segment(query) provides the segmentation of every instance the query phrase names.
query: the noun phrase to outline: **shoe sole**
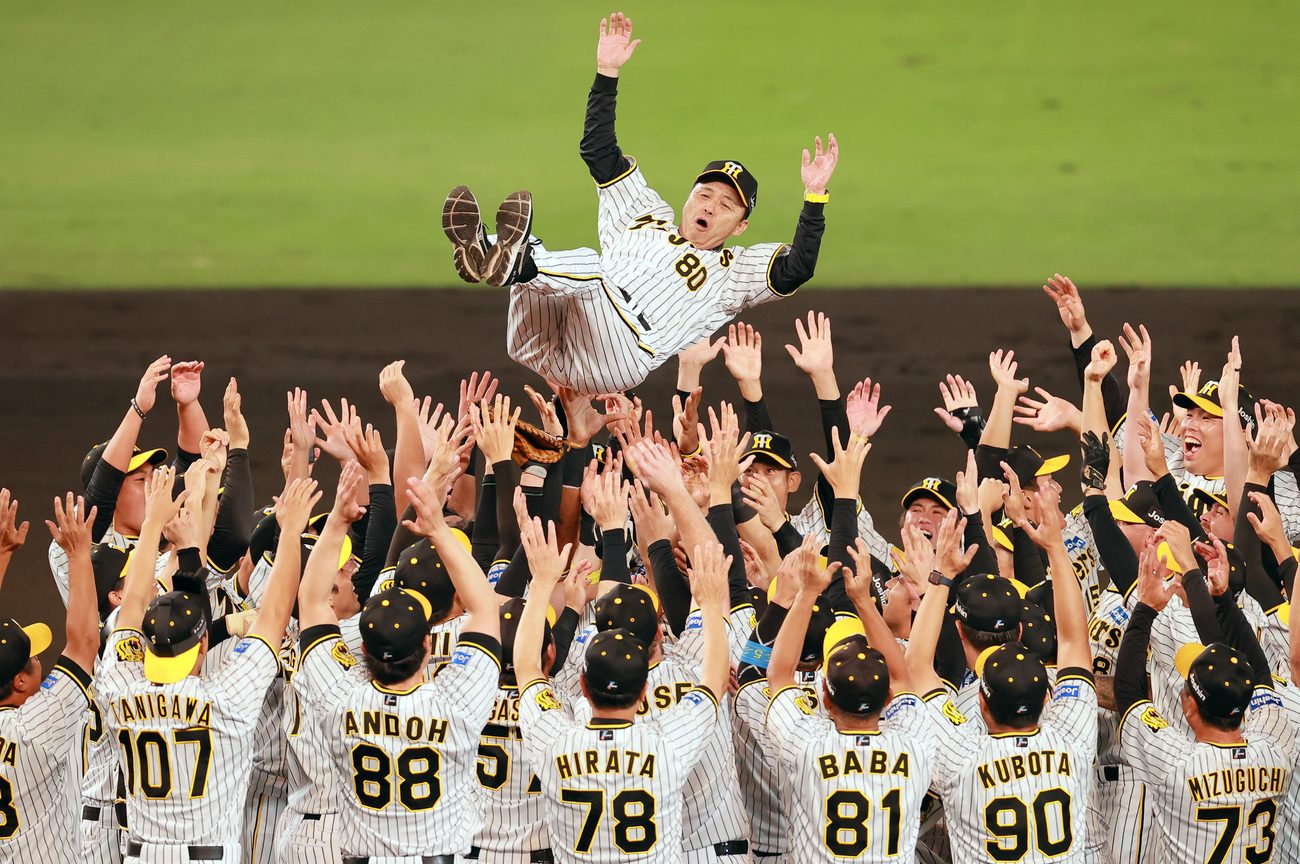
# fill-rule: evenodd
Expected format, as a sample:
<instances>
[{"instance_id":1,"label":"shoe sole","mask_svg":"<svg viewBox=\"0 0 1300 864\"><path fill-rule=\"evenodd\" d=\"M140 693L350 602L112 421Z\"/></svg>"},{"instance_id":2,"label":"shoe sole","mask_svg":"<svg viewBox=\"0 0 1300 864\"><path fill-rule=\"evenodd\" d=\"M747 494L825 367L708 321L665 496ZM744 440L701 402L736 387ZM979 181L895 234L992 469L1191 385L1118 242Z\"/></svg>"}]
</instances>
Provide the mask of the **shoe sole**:
<instances>
[{"instance_id":1,"label":"shoe sole","mask_svg":"<svg viewBox=\"0 0 1300 864\"><path fill-rule=\"evenodd\" d=\"M478 202L468 187L462 185L452 189L443 205L442 224L444 232L455 248L453 254L455 266L459 274L467 282L476 283L482 280L487 253L482 244L482 221Z\"/></svg>"},{"instance_id":2,"label":"shoe sole","mask_svg":"<svg viewBox=\"0 0 1300 864\"><path fill-rule=\"evenodd\" d=\"M485 271L488 284L497 287L505 285L512 273L530 233L532 218L532 200L530 191L522 190L509 195L497 210L497 239L489 254Z\"/></svg>"}]
</instances>

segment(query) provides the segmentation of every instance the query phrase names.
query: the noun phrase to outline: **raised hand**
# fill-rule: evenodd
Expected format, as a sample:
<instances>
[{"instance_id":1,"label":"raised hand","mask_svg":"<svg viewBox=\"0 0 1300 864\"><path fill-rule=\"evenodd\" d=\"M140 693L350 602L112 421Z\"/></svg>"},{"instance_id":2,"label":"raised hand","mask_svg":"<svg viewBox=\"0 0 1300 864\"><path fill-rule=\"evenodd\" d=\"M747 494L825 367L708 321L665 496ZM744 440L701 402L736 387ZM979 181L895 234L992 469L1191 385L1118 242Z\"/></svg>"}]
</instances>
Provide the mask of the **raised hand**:
<instances>
[{"instance_id":1,"label":"raised hand","mask_svg":"<svg viewBox=\"0 0 1300 864\"><path fill-rule=\"evenodd\" d=\"M975 544L963 551L961 545L967 519L959 518L956 511L949 511L942 522L935 542L933 569L937 569L950 578L966 570L970 565L978 548ZM910 558L912 553L923 554L920 547L927 546L920 531L913 526L908 527L913 532L912 539L913 548L907 551ZM924 581L928 581L928 575Z\"/></svg>"},{"instance_id":2,"label":"raised hand","mask_svg":"<svg viewBox=\"0 0 1300 864\"><path fill-rule=\"evenodd\" d=\"M1189 360L1184 362L1180 368L1180 376L1182 383L1182 388L1181 392L1194 393L1198 392L1200 385L1201 370L1197 362ZM1175 420L1180 421L1187 414L1187 409L1177 405L1173 405L1172 412ZM1168 392L1171 402L1180 391L1176 385L1169 385Z\"/></svg>"},{"instance_id":3,"label":"raised hand","mask_svg":"<svg viewBox=\"0 0 1300 864\"><path fill-rule=\"evenodd\" d=\"M715 613L726 609L729 603L729 588L727 575L733 560L731 556L723 554L722 546L714 541L703 545L695 546L690 559L691 565L687 571L693 598L700 608L707 613Z\"/></svg>"},{"instance_id":4,"label":"raised hand","mask_svg":"<svg viewBox=\"0 0 1300 864\"><path fill-rule=\"evenodd\" d=\"M846 409L851 433L868 437L872 437L877 433L885 418L893 408L888 405L880 406L881 386L878 382L873 385L872 379L867 378L855 385L848 395L846 401Z\"/></svg>"},{"instance_id":5,"label":"raised hand","mask_svg":"<svg viewBox=\"0 0 1300 864\"><path fill-rule=\"evenodd\" d=\"M1144 325L1140 324L1137 332L1125 322L1119 341L1128 358L1129 368L1127 383L1131 389L1148 385L1150 377L1153 352L1152 341Z\"/></svg>"},{"instance_id":6,"label":"raised hand","mask_svg":"<svg viewBox=\"0 0 1300 864\"><path fill-rule=\"evenodd\" d=\"M1192 542L1190 533L1187 527L1176 521L1171 519L1162 524L1156 532L1155 536L1166 542L1174 559L1185 572L1199 566L1194 555Z\"/></svg>"},{"instance_id":7,"label":"raised hand","mask_svg":"<svg viewBox=\"0 0 1300 864\"><path fill-rule=\"evenodd\" d=\"M1065 518L1059 507L1060 491L1056 484L1047 484L1037 493L1040 523L1036 526L1026 520L1023 529L1034 543L1045 550L1057 547L1064 549L1063 533L1065 525Z\"/></svg>"},{"instance_id":8,"label":"raised hand","mask_svg":"<svg viewBox=\"0 0 1300 864\"><path fill-rule=\"evenodd\" d=\"M961 513L968 516L979 512L978 487L979 479L974 450L968 450L965 468L957 473L956 478L957 498L956 503Z\"/></svg>"},{"instance_id":9,"label":"raised hand","mask_svg":"<svg viewBox=\"0 0 1300 864\"><path fill-rule=\"evenodd\" d=\"M493 377L491 372L485 370L480 379L480 374L474 371L468 379L462 379L460 383L460 392L457 416L458 421L467 417L471 405L479 405L486 401L491 401L497 390L499 381Z\"/></svg>"},{"instance_id":10,"label":"raised hand","mask_svg":"<svg viewBox=\"0 0 1300 864\"><path fill-rule=\"evenodd\" d=\"M634 443L628 453L629 465L633 471L650 489L661 497L666 497L674 493L685 493L685 486L680 465L665 445L646 439Z\"/></svg>"},{"instance_id":11,"label":"raised hand","mask_svg":"<svg viewBox=\"0 0 1300 864\"><path fill-rule=\"evenodd\" d=\"M720 408L720 416L711 406L708 410L712 435L708 436L707 447L710 480L715 495L724 495L729 499L732 485L752 461L752 457L741 464L740 457L749 440L749 434L740 435L738 419L730 404L723 402ZM702 423L696 433L703 439L705 433Z\"/></svg>"},{"instance_id":12,"label":"raised hand","mask_svg":"<svg viewBox=\"0 0 1300 864\"><path fill-rule=\"evenodd\" d=\"M600 25L596 59L598 73L610 77L618 77L621 68L630 58L641 42L640 38L632 40L632 20L621 12L613 12L608 19L602 18Z\"/></svg>"},{"instance_id":13,"label":"raised hand","mask_svg":"<svg viewBox=\"0 0 1300 864\"><path fill-rule=\"evenodd\" d=\"M203 361L185 361L173 364L170 369L171 383L170 389L173 400L179 406L189 405L198 399L201 391L201 376L204 366Z\"/></svg>"},{"instance_id":14,"label":"raised hand","mask_svg":"<svg viewBox=\"0 0 1300 864\"><path fill-rule=\"evenodd\" d=\"M1101 340L1093 346L1090 362L1086 366L1084 373L1085 380L1095 382L1101 382L1113 368L1118 360L1112 343L1108 340Z\"/></svg>"},{"instance_id":15,"label":"raised hand","mask_svg":"<svg viewBox=\"0 0 1300 864\"><path fill-rule=\"evenodd\" d=\"M1056 303L1062 322L1072 334L1083 332L1088 326L1084 305L1077 287L1069 278L1057 273L1043 285L1043 290Z\"/></svg>"},{"instance_id":16,"label":"raised hand","mask_svg":"<svg viewBox=\"0 0 1300 864\"><path fill-rule=\"evenodd\" d=\"M494 464L510 459L513 451L516 427L522 408L511 409L511 399L507 396L497 393L490 408L483 406L472 406L469 413L475 441L489 463Z\"/></svg>"},{"instance_id":17,"label":"raised hand","mask_svg":"<svg viewBox=\"0 0 1300 864\"><path fill-rule=\"evenodd\" d=\"M1290 408L1266 399L1259 399L1255 407L1257 429L1263 425L1265 416L1275 417L1285 431L1284 457L1289 460L1298 448L1294 433L1296 422L1295 412Z\"/></svg>"},{"instance_id":18,"label":"raised hand","mask_svg":"<svg viewBox=\"0 0 1300 864\"><path fill-rule=\"evenodd\" d=\"M1168 468L1163 439L1164 430L1156 426L1155 422L1148 416L1130 418L1135 427L1139 442L1143 450L1144 464L1153 477L1158 479L1168 473Z\"/></svg>"},{"instance_id":19,"label":"raised hand","mask_svg":"<svg viewBox=\"0 0 1300 864\"><path fill-rule=\"evenodd\" d=\"M344 429L344 441L361 467L365 472L370 484L386 484L390 483L389 470L389 461L379 431L368 423L363 430L359 420Z\"/></svg>"},{"instance_id":20,"label":"raised hand","mask_svg":"<svg viewBox=\"0 0 1300 864\"><path fill-rule=\"evenodd\" d=\"M171 366L171 358L166 354L156 359L148 366L140 380L134 398L134 402L141 412L145 414L152 410L156 402L156 390L158 385L168 377Z\"/></svg>"},{"instance_id":21,"label":"raised hand","mask_svg":"<svg viewBox=\"0 0 1300 864\"><path fill-rule=\"evenodd\" d=\"M1175 592L1176 584L1169 579L1169 570L1156 553L1156 542L1154 535L1143 549L1139 564L1138 601L1159 612L1164 609Z\"/></svg>"},{"instance_id":22,"label":"raised hand","mask_svg":"<svg viewBox=\"0 0 1300 864\"><path fill-rule=\"evenodd\" d=\"M1249 453L1249 472L1248 481L1266 485L1269 477L1286 465L1286 450L1291 433L1286 418L1273 414L1265 417L1252 434L1250 429L1246 429L1246 442Z\"/></svg>"},{"instance_id":23,"label":"raised hand","mask_svg":"<svg viewBox=\"0 0 1300 864\"><path fill-rule=\"evenodd\" d=\"M904 548L900 550L891 546L890 553L898 572L909 582L922 591L927 584L930 572L936 569L937 564L935 550L931 543L916 526L908 524L900 528L900 538Z\"/></svg>"},{"instance_id":24,"label":"raised hand","mask_svg":"<svg viewBox=\"0 0 1300 864\"><path fill-rule=\"evenodd\" d=\"M54 521L44 520L55 542L70 558L89 557L93 539L91 535L93 522L97 511L97 507L91 507L87 513L83 497L68 492L63 500L57 497L53 498ZM4 503L0 501L0 508Z\"/></svg>"},{"instance_id":25,"label":"raised hand","mask_svg":"<svg viewBox=\"0 0 1300 864\"><path fill-rule=\"evenodd\" d=\"M685 453L693 453L699 449L700 441L698 433L699 419L699 408L702 398L702 387L698 387L689 393L684 401L676 394L672 397L674 414L672 423L674 438L680 450Z\"/></svg>"},{"instance_id":26,"label":"raised hand","mask_svg":"<svg viewBox=\"0 0 1300 864\"><path fill-rule=\"evenodd\" d=\"M1027 524L1027 519L1024 506L1023 491L1017 476L1008 463L1002 461L1000 465L1006 479L1006 487L1003 498L1003 506L1005 514L1015 526L1024 528Z\"/></svg>"},{"instance_id":27,"label":"raised hand","mask_svg":"<svg viewBox=\"0 0 1300 864\"><path fill-rule=\"evenodd\" d=\"M247 449L250 442L250 434L248 424L242 412L242 397L239 391L236 379L232 376L223 395L223 421L229 437L229 449Z\"/></svg>"},{"instance_id":28,"label":"raised hand","mask_svg":"<svg viewBox=\"0 0 1300 864\"><path fill-rule=\"evenodd\" d=\"M584 506L602 531L618 530L625 527L628 515L631 485L623 480L621 466L619 471L608 470L594 477L590 489L589 501L584 502Z\"/></svg>"},{"instance_id":29,"label":"raised hand","mask_svg":"<svg viewBox=\"0 0 1300 864\"><path fill-rule=\"evenodd\" d=\"M1211 534L1210 543L1196 541L1195 548L1198 556L1205 561L1206 566L1205 575L1208 589L1211 595L1216 597L1224 595L1229 587L1229 575L1230 567L1225 546L1222 540Z\"/></svg>"},{"instance_id":30,"label":"raised hand","mask_svg":"<svg viewBox=\"0 0 1300 864\"><path fill-rule=\"evenodd\" d=\"M720 342L724 357L724 365L735 380L739 382L755 382L761 380L762 360L762 335L750 325L743 323L734 323L729 326L726 340Z\"/></svg>"},{"instance_id":31,"label":"raised hand","mask_svg":"<svg viewBox=\"0 0 1300 864\"><path fill-rule=\"evenodd\" d=\"M1104 493L1106 480L1110 461L1110 443L1108 433L1104 430L1099 438L1095 432L1090 430L1084 432L1081 438L1081 447L1083 464L1082 473L1083 482L1086 488Z\"/></svg>"},{"instance_id":32,"label":"raised hand","mask_svg":"<svg viewBox=\"0 0 1300 864\"><path fill-rule=\"evenodd\" d=\"M699 372L722 351L726 342L725 337L714 341L710 336L688 347L678 354L679 369L685 369L692 373L695 381L698 382Z\"/></svg>"},{"instance_id":33,"label":"raised hand","mask_svg":"<svg viewBox=\"0 0 1300 864\"><path fill-rule=\"evenodd\" d=\"M966 413L971 409L978 410L978 401L975 386L961 376L949 373L944 380L939 382L939 389L944 403L943 407L936 407L934 411L950 430L956 433L962 433Z\"/></svg>"},{"instance_id":34,"label":"raised hand","mask_svg":"<svg viewBox=\"0 0 1300 864\"><path fill-rule=\"evenodd\" d=\"M786 520L786 515L780 506L770 482L761 473L748 476L742 487L742 493L747 504L756 511L762 524L770 531L774 533L782 527Z\"/></svg>"},{"instance_id":35,"label":"raised hand","mask_svg":"<svg viewBox=\"0 0 1300 864\"><path fill-rule=\"evenodd\" d=\"M564 433L554 402L540 393L530 386L525 385L524 390L526 395L532 403L539 414L543 431L555 437L562 437Z\"/></svg>"},{"instance_id":36,"label":"raised hand","mask_svg":"<svg viewBox=\"0 0 1300 864\"><path fill-rule=\"evenodd\" d=\"M1247 511L1246 518L1262 542L1271 548L1289 555L1289 544L1279 512L1271 497L1265 493L1251 491L1247 493L1249 498L1260 510L1260 515Z\"/></svg>"},{"instance_id":37,"label":"raised hand","mask_svg":"<svg viewBox=\"0 0 1300 864\"><path fill-rule=\"evenodd\" d=\"M806 328L803 319L795 319L796 329L800 344L798 348L788 343L785 347L798 368L810 376L833 372L833 349L830 319L823 313L808 311Z\"/></svg>"},{"instance_id":38,"label":"raised hand","mask_svg":"<svg viewBox=\"0 0 1300 864\"><path fill-rule=\"evenodd\" d=\"M1052 432L1064 430L1078 430L1082 425L1082 411L1069 401L1051 394L1043 388L1035 386L1034 390L1038 395L1038 399L1022 394L1014 408L1014 422L1040 432Z\"/></svg>"},{"instance_id":39,"label":"raised hand","mask_svg":"<svg viewBox=\"0 0 1300 864\"><path fill-rule=\"evenodd\" d=\"M169 465L154 470L147 478L145 484L145 519L160 528L171 520L189 495L189 491L182 492L177 498L173 499L172 494L175 477L175 469Z\"/></svg>"},{"instance_id":40,"label":"raised hand","mask_svg":"<svg viewBox=\"0 0 1300 864\"><path fill-rule=\"evenodd\" d=\"M810 155L808 148L802 151L801 179L804 186L805 194L825 194L838 160L838 143L833 133L828 133L826 145L824 149L821 137L816 135L814 152Z\"/></svg>"},{"instance_id":41,"label":"raised hand","mask_svg":"<svg viewBox=\"0 0 1300 864\"><path fill-rule=\"evenodd\" d=\"M344 397L340 402L340 411L337 415L328 401L323 399L321 403L324 414L312 408L311 417L314 426L324 434L324 438L317 436L315 443L320 450L342 463L350 459L352 454L344 439L343 429L357 419L356 409Z\"/></svg>"},{"instance_id":42,"label":"raised hand","mask_svg":"<svg viewBox=\"0 0 1300 864\"><path fill-rule=\"evenodd\" d=\"M415 398L413 389L409 381L404 374L404 368L405 360L399 360L390 363L381 370L379 378L379 388L381 395L388 404L395 406L402 406L409 405Z\"/></svg>"},{"instance_id":43,"label":"raised hand","mask_svg":"<svg viewBox=\"0 0 1300 864\"><path fill-rule=\"evenodd\" d=\"M468 437L468 422L456 423L452 415L443 415L439 423L430 430L427 446L430 460L424 479L430 482L445 497L447 487L458 474L462 468L464 460L474 445L473 439Z\"/></svg>"},{"instance_id":44,"label":"raised hand","mask_svg":"<svg viewBox=\"0 0 1300 864\"><path fill-rule=\"evenodd\" d=\"M306 391L299 388L295 388L287 393L287 407L289 422L289 433L291 446L299 453L309 454L314 446L315 438L315 427L309 416Z\"/></svg>"},{"instance_id":45,"label":"raised hand","mask_svg":"<svg viewBox=\"0 0 1300 864\"><path fill-rule=\"evenodd\" d=\"M31 524L26 521L18 524L17 519L19 502L15 499L11 499L10 489L0 489L0 557L9 556L24 544Z\"/></svg>"},{"instance_id":46,"label":"raised hand","mask_svg":"<svg viewBox=\"0 0 1300 864\"><path fill-rule=\"evenodd\" d=\"M316 482L308 477L290 481L279 496L273 496L276 520L281 531L290 535L301 535L312 515L312 511L323 495ZM349 474L346 467L339 483L339 495L346 495L344 483ZM350 476L359 477L359 469Z\"/></svg>"},{"instance_id":47,"label":"raised hand","mask_svg":"<svg viewBox=\"0 0 1300 864\"><path fill-rule=\"evenodd\" d=\"M598 434L604 426L603 418L593 405L591 399L570 388L560 386L555 388L565 413L568 424L568 441L576 447L586 447L590 442L591 438Z\"/></svg>"},{"instance_id":48,"label":"raised hand","mask_svg":"<svg viewBox=\"0 0 1300 864\"><path fill-rule=\"evenodd\" d=\"M662 504L658 496L647 488L643 481L636 479L630 499L631 512L638 539L644 542L646 546L657 540L672 539L674 532L674 523Z\"/></svg>"},{"instance_id":49,"label":"raised hand","mask_svg":"<svg viewBox=\"0 0 1300 864\"><path fill-rule=\"evenodd\" d=\"M1016 395L1022 394L1028 390L1029 384L1029 378L1017 379L1018 364L1014 358L1014 351L1009 349L999 349L989 354L989 366L992 377L999 389L1006 389Z\"/></svg>"},{"instance_id":50,"label":"raised hand","mask_svg":"<svg viewBox=\"0 0 1300 864\"><path fill-rule=\"evenodd\" d=\"M847 447L843 446L837 429L833 429L832 439L833 449L833 460L829 465L816 453L811 453L810 458L833 488L833 493L837 499L856 499L859 492L862 467L872 446L863 435L851 435Z\"/></svg>"}]
</instances>

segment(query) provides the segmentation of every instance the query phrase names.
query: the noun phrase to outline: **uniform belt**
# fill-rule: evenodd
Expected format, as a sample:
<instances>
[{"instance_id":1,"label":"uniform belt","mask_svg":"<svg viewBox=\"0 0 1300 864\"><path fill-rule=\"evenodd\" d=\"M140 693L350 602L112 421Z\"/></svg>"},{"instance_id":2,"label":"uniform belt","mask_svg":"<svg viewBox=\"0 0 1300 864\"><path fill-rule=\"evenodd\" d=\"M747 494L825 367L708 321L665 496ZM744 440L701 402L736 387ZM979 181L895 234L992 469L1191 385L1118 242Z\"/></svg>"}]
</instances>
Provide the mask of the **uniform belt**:
<instances>
[{"instance_id":1,"label":"uniform belt","mask_svg":"<svg viewBox=\"0 0 1300 864\"><path fill-rule=\"evenodd\" d=\"M748 840L733 840L719 843L713 845L713 850L716 856L741 855L747 854L749 850L749 844Z\"/></svg>"},{"instance_id":2,"label":"uniform belt","mask_svg":"<svg viewBox=\"0 0 1300 864\"><path fill-rule=\"evenodd\" d=\"M753 855L758 858L777 857L785 853L758 850L754 850Z\"/></svg>"},{"instance_id":3,"label":"uniform belt","mask_svg":"<svg viewBox=\"0 0 1300 864\"><path fill-rule=\"evenodd\" d=\"M1115 765L1106 765L1102 767L1102 777L1107 782L1117 782L1120 777L1119 767Z\"/></svg>"},{"instance_id":4,"label":"uniform belt","mask_svg":"<svg viewBox=\"0 0 1300 864\"><path fill-rule=\"evenodd\" d=\"M532 850L528 852L530 864L553 864L554 858L552 851L548 849ZM463 857L467 860L478 860L481 851L480 847L472 846L468 854Z\"/></svg>"},{"instance_id":5,"label":"uniform belt","mask_svg":"<svg viewBox=\"0 0 1300 864\"><path fill-rule=\"evenodd\" d=\"M306 821L318 821L322 818L322 814L316 813L305 813L301 814L301 818Z\"/></svg>"},{"instance_id":6,"label":"uniform belt","mask_svg":"<svg viewBox=\"0 0 1300 864\"><path fill-rule=\"evenodd\" d=\"M100 817L102 810L100 806L83 805L82 814L82 819L86 821L98 821Z\"/></svg>"},{"instance_id":7,"label":"uniform belt","mask_svg":"<svg viewBox=\"0 0 1300 864\"><path fill-rule=\"evenodd\" d=\"M221 861L224 857L224 847L220 846L198 845L187 846L188 856L191 861ZM128 857L140 857L142 853L144 844L134 839L127 842L126 853Z\"/></svg>"}]
</instances>

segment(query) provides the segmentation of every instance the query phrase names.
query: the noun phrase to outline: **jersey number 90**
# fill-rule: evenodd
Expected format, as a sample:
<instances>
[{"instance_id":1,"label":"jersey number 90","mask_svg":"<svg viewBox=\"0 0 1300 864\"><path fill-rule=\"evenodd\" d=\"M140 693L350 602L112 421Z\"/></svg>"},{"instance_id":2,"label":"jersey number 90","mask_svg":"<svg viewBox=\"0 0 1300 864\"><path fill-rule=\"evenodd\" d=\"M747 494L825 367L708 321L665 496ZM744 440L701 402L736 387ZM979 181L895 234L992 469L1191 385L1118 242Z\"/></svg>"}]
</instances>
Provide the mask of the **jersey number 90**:
<instances>
[{"instance_id":1,"label":"jersey number 90","mask_svg":"<svg viewBox=\"0 0 1300 864\"><path fill-rule=\"evenodd\" d=\"M1032 843L1045 857L1058 857L1069 851L1073 843L1070 795L1063 789L1058 787L1040 791L1032 803L1032 820L1029 806L1021 798L1007 796L993 799L985 808L985 824L991 838L985 844L990 859L999 862L1019 862L1028 852ZM1055 809L1060 827L1054 830L1050 814Z\"/></svg>"}]
</instances>

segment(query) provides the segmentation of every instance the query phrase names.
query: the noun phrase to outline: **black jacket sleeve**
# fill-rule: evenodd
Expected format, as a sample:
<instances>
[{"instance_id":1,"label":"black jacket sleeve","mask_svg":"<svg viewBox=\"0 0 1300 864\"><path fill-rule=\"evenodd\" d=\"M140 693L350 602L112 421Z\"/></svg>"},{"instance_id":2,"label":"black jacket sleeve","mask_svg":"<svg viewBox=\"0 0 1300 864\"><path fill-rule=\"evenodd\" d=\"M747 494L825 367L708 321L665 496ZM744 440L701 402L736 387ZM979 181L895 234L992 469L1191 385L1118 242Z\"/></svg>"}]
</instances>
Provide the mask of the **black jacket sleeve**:
<instances>
[{"instance_id":1,"label":"black jacket sleeve","mask_svg":"<svg viewBox=\"0 0 1300 864\"><path fill-rule=\"evenodd\" d=\"M580 154L596 183L603 185L615 180L630 167L630 163L618 146L615 129L617 85L619 79L597 74L589 94L583 135L580 145Z\"/></svg>"},{"instance_id":2,"label":"black jacket sleeve","mask_svg":"<svg viewBox=\"0 0 1300 864\"><path fill-rule=\"evenodd\" d=\"M822 238L825 229L824 204L805 202L800 213L792 243L777 252L769 270L769 285L774 293L783 296L789 296L814 275Z\"/></svg>"},{"instance_id":3,"label":"black jacket sleeve","mask_svg":"<svg viewBox=\"0 0 1300 864\"><path fill-rule=\"evenodd\" d=\"M388 484L370 484L369 489L370 502L367 511L367 520L360 564L352 577L352 583L357 597L363 601L370 596L374 584L386 564L389 550L397 527L397 518L393 486Z\"/></svg>"},{"instance_id":4,"label":"black jacket sleeve","mask_svg":"<svg viewBox=\"0 0 1300 864\"><path fill-rule=\"evenodd\" d=\"M1151 607L1139 602L1136 606L1128 623L1118 652L1114 678L1114 687L1118 713L1121 718L1136 704L1148 698L1147 689L1146 660L1150 639L1151 626L1157 614Z\"/></svg>"},{"instance_id":5,"label":"black jacket sleeve","mask_svg":"<svg viewBox=\"0 0 1300 864\"><path fill-rule=\"evenodd\" d=\"M1127 403L1121 391L1120 385L1113 372L1107 374L1102 383L1102 399L1108 428L1113 430L1126 413ZM1085 370L1090 361L1093 348L1097 342L1096 336L1092 335L1078 348L1071 346L1081 390L1084 383Z\"/></svg>"},{"instance_id":6,"label":"black jacket sleeve","mask_svg":"<svg viewBox=\"0 0 1300 864\"><path fill-rule=\"evenodd\" d=\"M1115 590L1126 597L1138 578L1139 560L1133 548L1115 521L1109 507L1109 501L1104 494L1091 494L1084 497L1084 514L1092 531L1102 564Z\"/></svg>"},{"instance_id":7,"label":"black jacket sleeve","mask_svg":"<svg viewBox=\"0 0 1300 864\"><path fill-rule=\"evenodd\" d=\"M223 573L234 566L248 549L249 540L255 521L254 491L252 475L247 448L229 450L222 484L224 489L219 500L212 534L208 543L208 559Z\"/></svg>"}]
</instances>

